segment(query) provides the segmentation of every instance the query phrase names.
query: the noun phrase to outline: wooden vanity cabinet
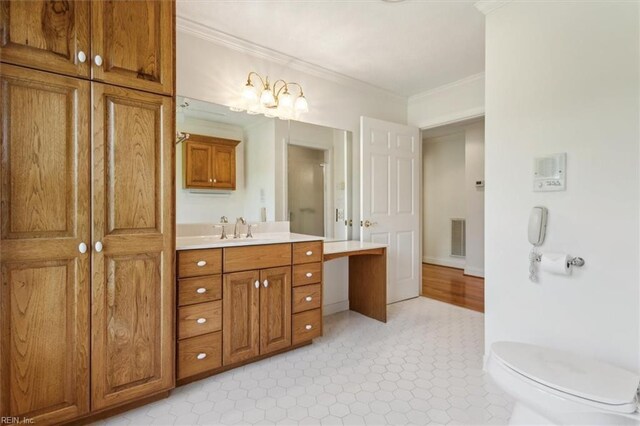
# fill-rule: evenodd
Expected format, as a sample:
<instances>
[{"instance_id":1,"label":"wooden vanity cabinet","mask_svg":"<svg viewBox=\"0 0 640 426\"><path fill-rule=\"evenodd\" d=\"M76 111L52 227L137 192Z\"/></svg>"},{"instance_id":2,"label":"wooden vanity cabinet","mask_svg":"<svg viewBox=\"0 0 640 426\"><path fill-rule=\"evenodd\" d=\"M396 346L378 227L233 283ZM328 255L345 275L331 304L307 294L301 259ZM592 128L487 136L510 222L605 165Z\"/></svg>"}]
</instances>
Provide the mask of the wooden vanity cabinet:
<instances>
[{"instance_id":1,"label":"wooden vanity cabinet","mask_svg":"<svg viewBox=\"0 0 640 426\"><path fill-rule=\"evenodd\" d=\"M240 141L193 134L190 134L190 138L183 142L183 180L184 188L191 189L209 189L236 190L236 148Z\"/></svg>"},{"instance_id":2,"label":"wooden vanity cabinet","mask_svg":"<svg viewBox=\"0 0 640 426\"><path fill-rule=\"evenodd\" d=\"M181 300L203 304L206 293L203 281L191 282L208 278L197 273L213 264L222 266L212 272L222 271L222 329L220 333L178 340L178 383L182 384L203 376L212 374L269 356L307 343L322 334L322 241L309 243L291 243L229 247L222 249L201 249L178 251L178 260L178 290ZM190 292L199 287L203 294L183 295L186 283ZM183 308L180 301L178 317L183 318L182 312ZM195 357L197 350L192 347L199 347L201 359ZM222 333L222 345L216 343ZM221 363L217 351L221 347ZM296 280L296 271L302 278ZM193 340L193 344L186 343Z\"/></svg>"}]
</instances>

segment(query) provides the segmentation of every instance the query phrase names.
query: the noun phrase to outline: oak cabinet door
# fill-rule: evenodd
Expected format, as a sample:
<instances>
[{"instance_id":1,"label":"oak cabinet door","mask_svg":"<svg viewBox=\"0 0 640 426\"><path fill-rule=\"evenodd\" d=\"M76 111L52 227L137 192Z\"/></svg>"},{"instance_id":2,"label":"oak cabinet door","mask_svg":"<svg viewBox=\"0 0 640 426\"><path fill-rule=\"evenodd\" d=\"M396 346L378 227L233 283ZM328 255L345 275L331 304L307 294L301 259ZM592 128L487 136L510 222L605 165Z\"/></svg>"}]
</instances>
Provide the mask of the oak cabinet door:
<instances>
[{"instance_id":1,"label":"oak cabinet door","mask_svg":"<svg viewBox=\"0 0 640 426\"><path fill-rule=\"evenodd\" d=\"M93 82L93 212L93 239L95 244L92 259L92 407L96 410L130 401L170 389L174 386L174 299L173 176L174 146L173 141L172 100L166 97Z\"/></svg>"},{"instance_id":2,"label":"oak cabinet door","mask_svg":"<svg viewBox=\"0 0 640 426\"><path fill-rule=\"evenodd\" d=\"M283 267L268 269L260 271L261 288L260 293L260 353L265 354L291 346L291 267Z\"/></svg>"},{"instance_id":3,"label":"oak cabinet door","mask_svg":"<svg viewBox=\"0 0 640 426\"><path fill-rule=\"evenodd\" d=\"M185 141L183 150L185 173L184 171L185 181L184 179L185 188L211 188L214 186L213 181L213 146L209 144L187 141Z\"/></svg>"},{"instance_id":4,"label":"oak cabinet door","mask_svg":"<svg viewBox=\"0 0 640 426\"><path fill-rule=\"evenodd\" d=\"M0 174L1 178L0 193L0 415L33 418L36 423L59 423L89 413L89 311L90 301L89 252L81 253L81 243L90 244L89 140L90 83L82 80L3 64L0 76Z\"/></svg>"},{"instance_id":5,"label":"oak cabinet door","mask_svg":"<svg viewBox=\"0 0 640 426\"><path fill-rule=\"evenodd\" d=\"M229 365L253 358L260 354L260 342L259 338L260 328L260 309L259 305L260 295L259 283L260 275L258 271L247 271L224 275L223 292L223 365Z\"/></svg>"},{"instance_id":6,"label":"oak cabinet door","mask_svg":"<svg viewBox=\"0 0 640 426\"><path fill-rule=\"evenodd\" d=\"M236 190L236 171L235 146L216 145L214 149L213 158L213 164L214 188Z\"/></svg>"},{"instance_id":7,"label":"oak cabinet door","mask_svg":"<svg viewBox=\"0 0 640 426\"><path fill-rule=\"evenodd\" d=\"M172 94L174 86L174 40L175 2L170 0L157 1L139 0L121 0L117 1L95 1L91 3L92 15L92 32L91 36L93 68L93 79L113 84L157 93ZM100 62L96 61L96 56L100 56Z\"/></svg>"},{"instance_id":8,"label":"oak cabinet door","mask_svg":"<svg viewBox=\"0 0 640 426\"><path fill-rule=\"evenodd\" d=\"M85 77L89 77L90 67L89 25L90 19L90 1L52 1L46 0L10 1L2 0L0 4L0 57L3 62L26 66L68 75Z\"/></svg>"}]
</instances>

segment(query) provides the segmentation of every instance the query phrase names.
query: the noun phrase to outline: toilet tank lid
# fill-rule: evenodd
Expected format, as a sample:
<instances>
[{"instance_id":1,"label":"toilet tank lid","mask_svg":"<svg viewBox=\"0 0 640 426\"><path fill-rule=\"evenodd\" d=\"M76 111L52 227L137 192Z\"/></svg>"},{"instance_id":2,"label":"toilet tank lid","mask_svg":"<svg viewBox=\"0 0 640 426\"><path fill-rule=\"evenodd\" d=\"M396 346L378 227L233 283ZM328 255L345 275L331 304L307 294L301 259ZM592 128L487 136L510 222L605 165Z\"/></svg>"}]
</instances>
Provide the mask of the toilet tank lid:
<instances>
[{"instance_id":1,"label":"toilet tank lid","mask_svg":"<svg viewBox=\"0 0 640 426\"><path fill-rule=\"evenodd\" d=\"M598 361L566 352L524 343L510 342L494 342L492 346L492 354L500 361L507 366L530 379L557 390L590 400L613 405L628 404L634 401L640 381L640 376L626 370Z\"/></svg>"}]
</instances>

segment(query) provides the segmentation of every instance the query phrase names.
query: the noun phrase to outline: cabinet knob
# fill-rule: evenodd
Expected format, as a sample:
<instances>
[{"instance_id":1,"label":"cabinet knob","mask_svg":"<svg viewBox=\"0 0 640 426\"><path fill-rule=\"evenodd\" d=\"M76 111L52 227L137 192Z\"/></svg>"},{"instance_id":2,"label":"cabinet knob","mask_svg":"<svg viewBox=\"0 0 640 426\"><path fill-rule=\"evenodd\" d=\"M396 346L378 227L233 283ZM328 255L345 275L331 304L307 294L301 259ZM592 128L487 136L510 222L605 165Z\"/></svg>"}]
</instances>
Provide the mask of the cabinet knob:
<instances>
[{"instance_id":1,"label":"cabinet knob","mask_svg":"<svg viewBox=\"0 0 640 426\"><path fill-rule=\"evenodd\" d=\"M213 183L217 183L217 179L213 179Z\"/></svg>"},{"instance_id":2,"label":"cabinet knob","mask_svg":"<svg viewBox=\"0 0 640 426\"><path fill-rule=\"evenodd\" d=\"M307 274L306 272L306 277L309 278L311 278L313 275L313 273L309 272Z\"/></svg>"},{"instance_id":3,"label":"cabinet knob","mask_svg":"<svg viewBox=\"0 0 640 426\"><path fill-rule=\"evenodd\" d=\"M96 55L94 58L94 62L96 66L100 67L103 63L103 59L100 55Z\"/></svg>"},{"instance_id":4,"label":"cabinet knob","mask_svg":"<svg viewBox=\"0 0 640 426\"><path fill-rule=\"evenodd\" d=\"M313 328L311 324L307 324L305 327L306 330L311 330Z\"/></svg>"},{"instance_id":5,"label":"cabinet knob","mask_svg":"<svg viewBox=\"0 0 640 426\"><path fill-rule=\"evenodd\" d=\"M86 243L82 242L81 242L78 247L78 249L81 254L85 254L87 252L88 248Z\"/></svg>"},{"instance_id":6,"label":"cabinet knob","mask_svg":"<svg viewBox=\"0 0 640 426\"><path fill-rule=\"evenodd\" d=\"M304 299L308 302L311 302L313 298L311 297L313 296L308 296Z\"/></svg>"},{"instance_id":7,"label":"cabinet knob","mask_svg":"<svg viewBox=\"0 0 640 426\"><path fill-rule=\"evenodd\" d=\"M196 263L198 267L204 267L207 263L206 261L202 260L201 260Z\"/></svg>"},{"instance_id":8,"label":"cabinet knob","mask_svg":"<svg viewBox=\"0 0 640 426\"><path fill-rule=\"evenodd\" d=\"M195 321L199 324L203 324L207 322L207 319L205 318L199 318Z\"/></svg>"},{"instance_id":9,"label":"cabinet knob","mask_svg":"<svg viewBox=\"0 0 640 426\"><path fill-rule=\"evenodd\" d=\"M268 280L265 279L263 282L263 285L266 289L267 288L269 284Z\"/></svg>"},{"instance_id":10,"label":"cabinet knob","mask_svg":"<svg viewBox=\"0 0 640 426\"><path fill-rule=\"evenodd\" d=\"M313 253L314 252L310 250L306 252L306 254L307 256L311 256Z\"/></svg>"},{"instance_id":11,"label":"cabinet knob","mask_svg":"<svg viewBox=\"0 0 640 426\"><path fill-rule=\"evenodd\" d=\"M85 63L86 59L87 59L86 54L84 51L79 51L77 55L77 58L80 63Z\"/></svg>"},{"instance_id":12,"label":"cabinet knob","mask_svg":"<svg viewBox=\"0 0 640 426\"><path fill-rule=\"evenodd\" d=\"M213 182L213 179L209 179L209 182Z\"/></svg>"},{"instance_id":13,"label":"cabinet knob","mask_svg":"<svg viewBox=\"0 0 640 426\"><path fill-rule=\"evenodd\" d=\"M254 284L255 288L258 289L260 285L258 280L256 280Z\"/></svg>"},{"instance_id":14,"label":"cabinet knob","mask_svg":"<svg viewBox=\"0 0 640 426\"><path fill-rule=\"evenodd\" d=\"M206 358L207 354L205 353L199 353L196 358L199 360L202 360Z\"/></svg>"},{"instance_id":15,"label":"cabinet knob","mask_svg":"<svg viewBox=\"0 0 640 426\"><path fill-rule=\"evenodd\" d=\"M206 293L206 288L201 287L196 290L196 291L198 294L202 294Z\"/></svg>"},{"instance_id":16,"label":"cabinet knob","mask_svg":"<svg viewBox=\"0 0 640 426\"><path fill-rule=\"evenodd\" d=\"M94 247L96 252L100 253L103 249L103 245L102 242L99 241L95 243Z\"/></svg>"}]
</instances>

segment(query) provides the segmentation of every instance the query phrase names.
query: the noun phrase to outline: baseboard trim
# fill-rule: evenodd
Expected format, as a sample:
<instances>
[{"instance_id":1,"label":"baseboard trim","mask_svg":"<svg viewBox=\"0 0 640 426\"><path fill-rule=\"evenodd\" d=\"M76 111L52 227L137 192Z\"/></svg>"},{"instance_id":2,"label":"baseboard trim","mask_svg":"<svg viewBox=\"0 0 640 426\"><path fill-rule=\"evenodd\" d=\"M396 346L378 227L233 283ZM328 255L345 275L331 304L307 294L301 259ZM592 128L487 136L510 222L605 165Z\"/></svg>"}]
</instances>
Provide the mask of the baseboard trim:
<instances>
[{"instance_id":1,"label":"baseboard trim","mask_svg":"<svg viewBox=\"0 0 640 426\"><path fill-rule=\"evenodd\" d=\"M460 260L443 258L427 256L423 256L423 263L427 263L442 266L454 268L459 269L465 269L465 260Z\"/></svg>"},{"instance_id":2,"label":"baseboard trim","mask_svg":"<svg viewBox=\"0 0 640 426\"><path fill-rule=\"evenodd\" d=\"M344 300L346 301L342 301L330 304L323 305L323 316L325 316L333 314L338 312L347 311L349 310L349 300Z\"/></svg>"}]
</instances>

